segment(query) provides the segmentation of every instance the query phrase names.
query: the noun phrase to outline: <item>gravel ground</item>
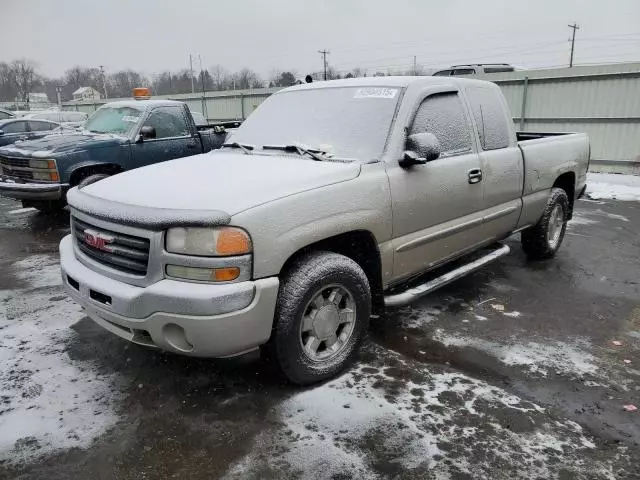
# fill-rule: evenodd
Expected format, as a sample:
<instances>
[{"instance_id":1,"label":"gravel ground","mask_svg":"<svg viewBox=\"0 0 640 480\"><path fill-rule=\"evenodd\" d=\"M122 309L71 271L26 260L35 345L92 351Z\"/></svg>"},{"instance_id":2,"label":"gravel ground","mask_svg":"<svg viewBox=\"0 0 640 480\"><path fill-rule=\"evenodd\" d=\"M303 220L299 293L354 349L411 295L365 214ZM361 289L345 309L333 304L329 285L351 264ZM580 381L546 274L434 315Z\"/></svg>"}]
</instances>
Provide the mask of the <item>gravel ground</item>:
<instances>
[{"instance_id":1,"label":"gravel ground","mask_svg":"<svg viewBox=\"0 0 640 480\"><path fill-rule=\"evenodd\" d=\"M358 362L349 372L327 383L305 390L283 383L255 354L231 360L200 360L165 354L126 343L95 325L61 291L56 244L68 231L68 215L47 217L0 198L0 439L0 478L94 479L129 478L284 478L353 479L368 478L575 478L596 479L640 478L640 412L626 411L624 405L640 405L640 203L607 199L608 187L600 187L596 199L581 200L557 259L534 263L526 261L516 238L509 239L512 255L407 307L391 311L375 321Z\"/></svg>"}]
</instances>

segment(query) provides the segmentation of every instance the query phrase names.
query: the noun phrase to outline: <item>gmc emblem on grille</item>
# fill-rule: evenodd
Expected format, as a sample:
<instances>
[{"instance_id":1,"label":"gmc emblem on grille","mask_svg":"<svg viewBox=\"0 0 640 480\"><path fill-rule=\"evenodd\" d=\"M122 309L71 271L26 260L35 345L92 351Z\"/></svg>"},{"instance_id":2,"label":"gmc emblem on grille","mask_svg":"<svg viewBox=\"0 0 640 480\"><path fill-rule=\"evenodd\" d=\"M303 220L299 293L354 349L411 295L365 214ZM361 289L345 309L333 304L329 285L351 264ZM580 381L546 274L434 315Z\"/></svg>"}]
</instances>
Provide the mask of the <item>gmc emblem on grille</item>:
<instances>
[{"instance_id":1,"label":"gmc emblem on grille","mask_svg":"<svg viewBox=\"0 0 640 480\"><path fill-rule=\"evenodd\" d=\"M102 251L108 252L112 252L112 248L108 245L114 241L114 237L100 233L94 230L86 229L84 232L84 242L89 246Z\"/></svg>"}]
</instances>

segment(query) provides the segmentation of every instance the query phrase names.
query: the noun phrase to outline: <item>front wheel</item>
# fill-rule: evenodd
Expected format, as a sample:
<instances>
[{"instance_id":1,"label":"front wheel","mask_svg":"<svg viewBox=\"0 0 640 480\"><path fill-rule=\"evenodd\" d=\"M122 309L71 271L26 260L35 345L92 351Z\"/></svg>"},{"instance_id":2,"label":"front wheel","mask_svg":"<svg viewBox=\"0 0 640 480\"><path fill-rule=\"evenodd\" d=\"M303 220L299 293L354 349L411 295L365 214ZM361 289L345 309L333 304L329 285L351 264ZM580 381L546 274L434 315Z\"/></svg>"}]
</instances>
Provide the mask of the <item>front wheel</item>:
<instances>
[{"instance_id":1,"label":"front wheel","mask_svg":"<svg viewBox=\"0 0 640 480\"><path fill-rule=\"evenodd\" d=\"M558 188L553 188L542 216L537 224L525 230L521 234L521 241L523 249L529 258L534 260L547 259L553 257L559 248L563 240L565 233L568 219L569 205L569 200L565 190Z\"/></svg>"},{"instance_id":2,"label":"front wheel","mask_svg":"<svg viewBox=\"0 0 640 480\"><path fill-rule=\"evenodd\" d=\"M368 328L371 306L371 297L368 279L360 266L348 257L330 252L316 252L300 258L284 276L279 292L272 336L267 347L269 354L285 377L294 383L305 385L331 378L346 368L355 358L359 346Z\"/></svg>"},{"instance_id":3,"label":"front wheel","mask_svg":"<svg viewBox=\"0 0 640 480\"><path fill-rule=\"evenodd\" d=\"M86 186L101 180L110 176L109 174L94 174L86 177L81 180L78 184L78 188L81 189L85 187Z\"/></svg>"}]
</instances>

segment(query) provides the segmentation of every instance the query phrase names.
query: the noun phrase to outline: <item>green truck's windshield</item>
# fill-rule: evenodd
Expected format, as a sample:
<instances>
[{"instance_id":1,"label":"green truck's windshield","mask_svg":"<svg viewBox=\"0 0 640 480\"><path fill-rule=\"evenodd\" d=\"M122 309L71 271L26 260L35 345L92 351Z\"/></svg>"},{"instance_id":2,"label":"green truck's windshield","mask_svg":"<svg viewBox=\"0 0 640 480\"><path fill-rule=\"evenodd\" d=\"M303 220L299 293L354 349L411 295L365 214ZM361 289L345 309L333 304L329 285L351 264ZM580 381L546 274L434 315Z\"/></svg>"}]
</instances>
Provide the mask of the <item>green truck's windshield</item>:
<instances>
[{"instance_id":1,"label":"green truck's windshield","mask_svg":"<svg viewBox=\"0 0 640 480\"><path fill-rule=\"evenodd\" d=\"M400 95L400 89L388 87L337 87L296 90L285 92L271 96L249 117L232 137L233 142L261 147L268 145L301 145L327 153L336 157L368 161L381 158Z\"/></svg>"},{"instance_id":2,"label":"green truck's windshield","mask_svg":"<svg viewBox=\"0 0 640 480\"><path fill-rule=\"evenodd\" d=\"M84 128L95 133L107 133L128 136L134 128L142 115L143 110L131 107L117 107L103 106L94 113L86 122Z\"/></svg>"}]
</instances>

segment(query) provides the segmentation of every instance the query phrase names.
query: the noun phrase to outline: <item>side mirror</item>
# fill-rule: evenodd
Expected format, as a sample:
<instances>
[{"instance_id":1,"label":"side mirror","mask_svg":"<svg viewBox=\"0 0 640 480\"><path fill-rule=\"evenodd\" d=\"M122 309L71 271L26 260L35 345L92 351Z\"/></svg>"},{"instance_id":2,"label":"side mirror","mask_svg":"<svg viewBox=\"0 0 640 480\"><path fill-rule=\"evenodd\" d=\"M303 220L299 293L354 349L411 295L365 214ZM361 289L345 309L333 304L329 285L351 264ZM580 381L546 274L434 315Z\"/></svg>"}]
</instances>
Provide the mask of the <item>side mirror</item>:
<instances>
[{"instance_id":1,"label":"side mirror","mask_svg":"<svg viewBox=\"0 0 640 480\"><path fill-rule=\"evenodd\" d=\"M407 149L399 163L404 168L419 164L423 164L436 159L440 156L441 150L439 142L436 136L431 133L417 133L409 136L407 140Z\"/></svg>"},{"instance_id":2,"label":"side mirror","mask_svg":"<svg viewBox=\"0 0 640 480\"><path fill-rule=\"evenodd\" d=\"M146 125L141 128L140 133L140 137L139 137L142 142L142 140L155 139L156 137L156 131L154 127Z\"/></svg>"},{"instance_id":3,"label":"side mirror","mask_svg":"<svg viewBox=\"0 0 640 480\"><path fill-rule=\"evenodd\" d=\"M226 129L224 126L220 125L217 125L213 127L213 130L215 134L222 134L226 133Z\"/></svg>"}]
</instances>

